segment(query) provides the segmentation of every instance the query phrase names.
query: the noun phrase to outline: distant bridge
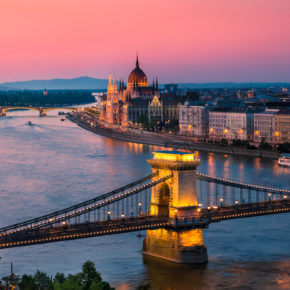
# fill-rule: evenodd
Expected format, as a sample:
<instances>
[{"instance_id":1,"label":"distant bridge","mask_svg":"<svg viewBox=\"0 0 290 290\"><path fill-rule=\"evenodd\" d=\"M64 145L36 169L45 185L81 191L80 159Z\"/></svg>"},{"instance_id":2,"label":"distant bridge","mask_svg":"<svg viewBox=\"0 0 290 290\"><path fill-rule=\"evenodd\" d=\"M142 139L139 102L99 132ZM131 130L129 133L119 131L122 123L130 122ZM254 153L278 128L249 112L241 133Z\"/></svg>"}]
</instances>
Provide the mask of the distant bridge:
<instances>
[{"instance_id":1,"label":"distant bridge","mask_svg":"<svg viewBox=\"0 0 290 290\"><path fill-rule=\"evenodd\" d=\"M57 110L62 110L77 111L77 108L71 107L50 107L32 106L0 106L0 116L6 116L7 111L20 110L34 110L39 112L40 116L46 116L46 114L48 111Z\"/></svg>"},{"instance_id":2,"label":"distant bridge","mask_svg":"<svg viewBox=\"0 0 290 290\"><path fill-rule=\"evenodd\" d=\"M290 190L248 184L210 176L195 172L192 166L199 166L200 160L176 161L159 159L158 157L148 161L153 167L153 173L112 191L69 207L45 215L12 225L0 228L0 249L47 243L137 231L148 230L144 245L143 251L147 254L182 263L187 263L187 258L193 263L207 260L206 248L201 239L200 243L187 246L189 237L201 234L201 229L207 228L210 224L226 220L284 213L290 212ZM169 252L162 252L161 248L168 248ZM154 231L159 229L163 230L156 235ZM183 239L187 242L186 246L181 244ZM201 246L204 252L199 252ZM194 257L190 256L195 251ZM189 195L191 189L193 194ZM188 168L192 168L191 173ZM183 237L188 234L187 238Z\"/></svg>"}]
</instances>

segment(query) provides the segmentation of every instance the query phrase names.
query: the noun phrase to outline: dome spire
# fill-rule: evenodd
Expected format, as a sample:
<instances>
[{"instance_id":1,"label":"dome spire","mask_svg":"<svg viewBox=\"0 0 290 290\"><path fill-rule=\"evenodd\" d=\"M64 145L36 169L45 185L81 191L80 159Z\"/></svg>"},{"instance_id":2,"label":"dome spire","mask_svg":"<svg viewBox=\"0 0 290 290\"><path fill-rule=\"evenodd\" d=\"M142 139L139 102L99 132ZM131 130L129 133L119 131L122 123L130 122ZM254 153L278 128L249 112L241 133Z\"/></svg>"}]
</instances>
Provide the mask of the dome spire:
<instances>
[{"instance_id":1,"label":"dome spire","mask_svg":"<svg viewBox=\"0 0 290 290\"><path fill-rule=\"evenodd\" d=\"M138 58L138 54L137 52L136 64L136 68L139 68L139 62Z\"/></svg>"}]
</instances>

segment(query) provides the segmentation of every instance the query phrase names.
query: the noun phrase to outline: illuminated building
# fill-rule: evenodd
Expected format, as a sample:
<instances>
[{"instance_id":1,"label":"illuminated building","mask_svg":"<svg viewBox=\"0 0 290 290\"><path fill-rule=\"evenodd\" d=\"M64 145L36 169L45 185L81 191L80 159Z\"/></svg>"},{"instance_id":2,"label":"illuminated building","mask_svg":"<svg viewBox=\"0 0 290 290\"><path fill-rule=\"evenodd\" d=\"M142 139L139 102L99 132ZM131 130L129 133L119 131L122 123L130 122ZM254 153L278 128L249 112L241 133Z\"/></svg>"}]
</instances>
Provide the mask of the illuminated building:
<instances>
[{"instance_id":1,"label":"illuminated building","mask_svg":"<svg viewBox=\"0 0 290 290\"><path fill-rule=\"evenodd\" d=\"M183 135L192 136L202 138L206 138L208 135L209 111L209 107L204 105L203 102L195 101L188 101L183 104L179 106L179 122L180 134Z\"/></svg>"},{"instance_id":2,"label":"illuminated building","mask_svg":"<svg viewBox=\"0 0 290 290\"><path fill-rule=\"evenodd\" d=\"M135 68L130 73L126 84L122 81L119 82L119 89L117 85L115 73L112 81L110 75L109 80L107 93L101 102L100 111L100 121L109 126L117 126L128 127L137 122L139 116L149 114L149 120L151 111L156 115L156 112L150 110L151 103L155 104L159 102L160 94L158 87L158 80L153 81L153 85L149 86L146 74L143 71L140 67L138 56L137 56Z\"/></svg>"}]
</instances>

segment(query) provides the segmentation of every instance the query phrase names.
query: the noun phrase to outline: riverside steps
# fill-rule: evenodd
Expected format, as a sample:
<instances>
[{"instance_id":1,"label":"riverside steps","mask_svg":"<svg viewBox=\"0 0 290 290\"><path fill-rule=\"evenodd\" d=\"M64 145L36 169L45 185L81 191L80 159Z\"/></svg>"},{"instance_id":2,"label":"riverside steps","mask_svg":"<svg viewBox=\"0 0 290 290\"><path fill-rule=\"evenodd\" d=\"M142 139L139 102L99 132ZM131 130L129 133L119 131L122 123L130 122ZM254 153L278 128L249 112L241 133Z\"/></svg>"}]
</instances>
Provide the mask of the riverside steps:
<instances>
[{"instance_id":1,"label":"riverside steps","mask_svg":"<svg viewBox=\"0 0 290 290\"><path fill-rule=\"evenodd\" d=\"M161 178L170 175L173 177L162 182L152 190L150 209L152 215L162 217L169 217L173 222L170 227L153 230L147 230L147 234L143 244L143 253L149 255L179 263L204 263L208 260L206 247L203 240L202 229L195 229L182 227L178 228L178 220L185 221L192 220L192 212L196 211L196 218L198 218L198 198L196 176L196 168L201 164L200 160L195 159L195 154L173 151L162 151L158 152L154 152L154 158L147 161L152 167L152 174L158 172Z\"/></svg>"}]
</instances>

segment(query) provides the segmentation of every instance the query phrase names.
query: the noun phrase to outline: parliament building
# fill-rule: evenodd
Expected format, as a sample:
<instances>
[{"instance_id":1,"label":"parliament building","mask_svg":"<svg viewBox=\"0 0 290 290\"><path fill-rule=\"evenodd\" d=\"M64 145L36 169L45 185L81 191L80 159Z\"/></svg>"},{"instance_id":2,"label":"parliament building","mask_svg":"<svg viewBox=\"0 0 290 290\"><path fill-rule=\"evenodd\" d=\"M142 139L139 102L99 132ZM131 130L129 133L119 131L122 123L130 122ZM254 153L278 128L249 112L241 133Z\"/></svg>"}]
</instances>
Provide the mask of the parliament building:
<instances>
[{"instance_id":1,"label":"parliament building","mask_svg":"<svg viewBox=\"0 0 290 290\"><path fill-rule=\"evenodd\" d=\"M134 127L138 122L139 116L147 116L149 122L153 119L163 122L166 120L178 119L178 105L176 100L162 100L160 94L158 87L157 77L150 86L146 75L140 67L138 57L137 55L136 66L130 73L126 84L122 81L120 81L118 86L115 75L113 73L113 80L110 74L108 84L107 93L103 95L100 108L100 114L99 119L101 123L108 127Z\"/></svg>"}]
</instances>

